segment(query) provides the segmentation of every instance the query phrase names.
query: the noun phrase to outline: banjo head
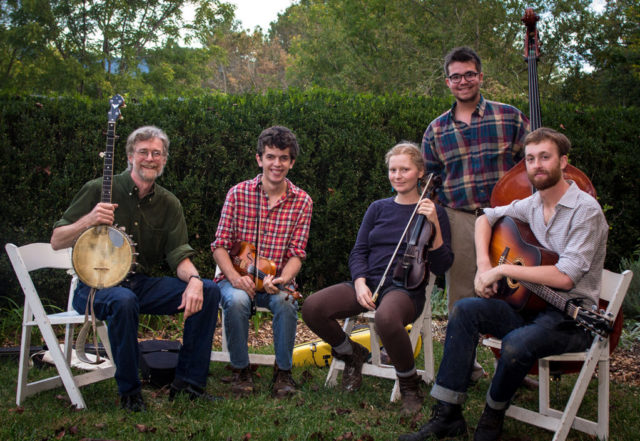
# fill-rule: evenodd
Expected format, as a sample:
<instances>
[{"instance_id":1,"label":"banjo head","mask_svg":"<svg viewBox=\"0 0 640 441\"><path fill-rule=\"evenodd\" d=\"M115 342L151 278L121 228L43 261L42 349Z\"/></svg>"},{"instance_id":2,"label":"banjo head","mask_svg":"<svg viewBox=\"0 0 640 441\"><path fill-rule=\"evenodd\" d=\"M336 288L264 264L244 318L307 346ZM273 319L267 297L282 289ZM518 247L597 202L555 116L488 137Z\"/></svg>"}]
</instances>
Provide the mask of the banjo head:
<instances>
[{"instance_id":1,"label":"banjo head","mask_svg":"<svg viewBox=\"0 0 640 441\"><path fill-rule=\"evenodd\" d=\"M80 280L87 285L93 288L100 289L111 287L120 283L131 270L133 263L134 249L131 239L123 232L111 226L102 225L92 227L86 230L77 238L72 251L72 260L74 269Z\"/></svg>"}]
</instances>

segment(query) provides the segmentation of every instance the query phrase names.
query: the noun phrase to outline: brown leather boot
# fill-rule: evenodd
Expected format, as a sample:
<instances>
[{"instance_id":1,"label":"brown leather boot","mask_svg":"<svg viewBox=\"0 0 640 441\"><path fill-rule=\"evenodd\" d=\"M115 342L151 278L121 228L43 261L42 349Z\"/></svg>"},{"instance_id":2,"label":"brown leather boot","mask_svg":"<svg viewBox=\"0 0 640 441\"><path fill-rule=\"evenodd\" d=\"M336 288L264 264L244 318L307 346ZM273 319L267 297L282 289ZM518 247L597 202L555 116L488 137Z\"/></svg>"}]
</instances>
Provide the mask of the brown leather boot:
<instances>
[{"instance_id":1,"label":"brown leather boot","mask_svg":"<svg viewBox=\"0 0 640 441\"><path fill-rule=\"evenodd\" d=\"M362 365L369 359L369 351L363 346L349 338L353 351L351 355L340 354L336 353L333 348L331 349L332 356L344 362L345 366L344 367L342 379L342 387L344 391L351 392L358 390L362 383Z\"/></svg>"},{"instance_id":2,"label":"brown leather boot","mask_svg":"<svg viewBox=\"0 0 640 441\"><path fill-rule=\"evenodd\" d=\"M411 415L415 414L421 410L424 400L424 396L420 388L422 380L418 374L414 373L411 377L398 377L402 403L402 413L406 415Z\"/></svg>"},{"instance_id":3,"label":"brown leather boot","mask_svg":"<svg viewBox=\"0 0 640 441\"><path fill-rule=\"evenodd\" d=\"M231 388L233 393L238 396L243 396L250 395L254 390L251 368L250 365L242 369L233 369L233 378L231 384Z\"/></svg>"},{"instance_id":4,"label":"brown leather boot","mask_svg":"<svg viewBox=\"0 0 640 441\"><path fill-rule=\"evenodd\" d=\"M272 390L272 395L278 398L282 398L293 395L297 392L296 385L295 381L294 381L290 370L285 371L280 369L276 364L274 370Z\"/></svg>"}]
</instances>

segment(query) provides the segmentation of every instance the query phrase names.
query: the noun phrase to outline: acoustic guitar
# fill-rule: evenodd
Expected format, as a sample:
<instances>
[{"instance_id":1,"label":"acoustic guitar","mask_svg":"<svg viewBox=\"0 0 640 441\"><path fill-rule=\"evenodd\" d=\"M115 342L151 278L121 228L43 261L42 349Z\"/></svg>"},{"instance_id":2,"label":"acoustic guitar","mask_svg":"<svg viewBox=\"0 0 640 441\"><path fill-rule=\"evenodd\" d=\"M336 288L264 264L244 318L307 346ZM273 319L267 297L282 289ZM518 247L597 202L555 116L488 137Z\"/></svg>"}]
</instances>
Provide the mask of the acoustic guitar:
<instances>
[{"instance_id":1,"label":"acoustic guitar","mask_svg":"<svg viewBox=\"0 0 640 441\"><path fill-rule=\"evenodd\" d=\"M586 309L575 304L567 296L544 285L505 278L499 281L498 293L495 297L503 300L519 311L541 311L549 304L560 310L576 321L578 325L585 327L594 334L606 337L613 329L613 321L604 315L602 311ZM493 266L506 263L531 266L546 265L554 265L558 259L557 254L543 248L536 239L527 224L506 216L497 221L493 227L489 253L491 262Z\"/></svg>"},{"instance_id":2,"label":"acoustic guitar","mask_svg":"<svg viewBox=\"0 0 640 441\"><path fill-rule=\"evenodd\" d=\"M87 228L75 241L72 252L72 260L74 269L81 281L92 288L99 289L111 287L120 283L132 269L135 254L134 245L130 237L116 226L104 225L100 225ZM116 120L120 117L120 109L124 104L124 99L117 94L110 99L110 109L108 113L107 140L104 155L104 162L102 183L101 202L111 204L112 198L113 163L114 148L116 136L115 131Z\"/></svg>"}]
</instances>

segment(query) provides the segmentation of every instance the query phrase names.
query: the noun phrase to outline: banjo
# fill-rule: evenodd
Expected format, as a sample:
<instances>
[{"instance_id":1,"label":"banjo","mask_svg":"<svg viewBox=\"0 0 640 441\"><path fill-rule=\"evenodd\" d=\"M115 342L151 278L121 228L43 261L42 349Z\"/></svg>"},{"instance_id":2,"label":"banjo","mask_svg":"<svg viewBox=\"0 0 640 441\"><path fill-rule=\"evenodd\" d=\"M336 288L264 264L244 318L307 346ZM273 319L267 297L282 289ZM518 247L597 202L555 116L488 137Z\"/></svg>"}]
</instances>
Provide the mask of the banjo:
<instances>
[{"instance_id":1,"label":"banjo","mask_svg":"<svg viewBox=\"0 0 640 441\"><path fill-rule=\"evenodd\" d=\"M72 259L74 270L82 282L94 289L101 289L111 287L120 283L132 269L135 254L134 245L130 237L120 229L115 226L105 225L96 225L88 228L77 238L73 246ZM112 202L113 159L114 147L116 137L115 132L116 121L120 116L120 109L124 104L124 99L117 93L109 101L108 123L106 149L104 153L104 161L101 200L104 204Z\"/></svg>"}]
</instances>

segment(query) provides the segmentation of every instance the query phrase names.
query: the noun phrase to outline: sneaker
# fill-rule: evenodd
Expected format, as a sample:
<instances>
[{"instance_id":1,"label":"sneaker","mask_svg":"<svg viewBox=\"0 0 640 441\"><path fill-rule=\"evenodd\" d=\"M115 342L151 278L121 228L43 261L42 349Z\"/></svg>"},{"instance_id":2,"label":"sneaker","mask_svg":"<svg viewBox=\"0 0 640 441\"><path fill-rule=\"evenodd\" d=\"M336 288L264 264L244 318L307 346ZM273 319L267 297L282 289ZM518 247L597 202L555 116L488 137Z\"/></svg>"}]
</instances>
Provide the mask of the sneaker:
<instances>
[{"instance_id":1,"label":"sneaker","mask_svg":"<svg viewBox=\"0 0 640 441\"><path fill-rule=\"evenodd\" d=\"M336 353L334 349L331 350L332 356L345 363L342 379L342 387L344 391L351 392L358 390L362 383L362 366L369 358L370 352L365 347L350 339L350 341L352 348L352 354L348 355Z\"/></svg>"},{"instance_id":2,"label":"sneaker","mask_svg":"<svg viewBox=\"0 0 640 441\"><path fill-rule=\"evenodd\" d=\"M407 415L414 415L422 409L424 398L424 396L420 387L422 380L418 374L414 373L411 377L398 377L400 391L402 404L402 414Z\"/></svg>"},{"instance_id":3,"label":"sneaker","mask_svg":"<svg viewBox=\"0 0 640 441\"><path fill-rule=\"evenodd\" d=\"M439 439L447 437L456 437L467 433L467 429L460 405L455 405L440 401L437 402L432 409L431 419L415 433L402 435L399 437L399 441L421 441L429 439L432 437Z\"/></svg>"},{"instance_id":4,"label":"sneaker","mask_svg":"<svg viewBox=\"0 0 640 441\"><path fill-rule=\"evenodd\" d=\"M138 412L146 410L146 406L141 393L139 392L133 394L121 396L120 405L121 403L121 408L131 412Z\"/></svg>"},{"instance_id":5,"label":"sneaker","mask_svg":"<svg viewBox=\"0 0 640 441\"><path fill-rule=\"evenodd\" d=\"M294 381L290 370L282 370L275 364L272 386L272 395L277 398L283 398L294 394L297 392L296 385L295 381Z\"/></svg>"},{"instance_id":6,"label":"sneaker","mask_svg":"<svg viewBox=\"0 0 640 441\"><path fill-rule=\"evenodd\" d=\"M502 432L505 413L506 409L500 410L493 409L487 403L481 416L474 434L474 441L493 441L498 440Z\"/></svg>"},{"instance_id":7,"label":"sneaker","mask_svg":"<svg viewBox=\"0 0 640 441\"><path fill-rule=\"evenodd\" d=\"M169 397L169 401L173 401L176 397L176 396L185 395L192 401L196 399L204 400L212 402L218 401L222 399L221 397L210 395L204 389L182 380L176 378L170 385Z\"/></svg>"},{"instance_id":8,"label":"sneaker","mask_svg":"<svg viewBox=\"0 0 640 441\"><path fill-rule=\"evenodd\" d=\"M233 377L231 383L232 384L231 388L233 393L237 396L246 396L252 394L254 390L254 386L251 368L249 364L248 366L242 369L233 369Z\"/></svg>"}]
</instances>

